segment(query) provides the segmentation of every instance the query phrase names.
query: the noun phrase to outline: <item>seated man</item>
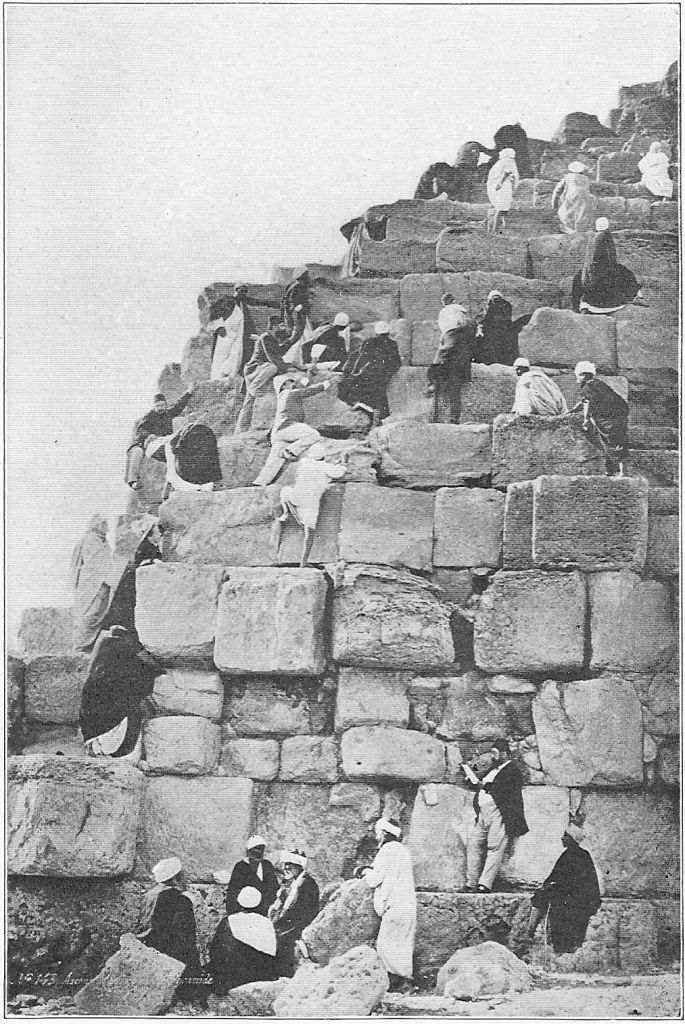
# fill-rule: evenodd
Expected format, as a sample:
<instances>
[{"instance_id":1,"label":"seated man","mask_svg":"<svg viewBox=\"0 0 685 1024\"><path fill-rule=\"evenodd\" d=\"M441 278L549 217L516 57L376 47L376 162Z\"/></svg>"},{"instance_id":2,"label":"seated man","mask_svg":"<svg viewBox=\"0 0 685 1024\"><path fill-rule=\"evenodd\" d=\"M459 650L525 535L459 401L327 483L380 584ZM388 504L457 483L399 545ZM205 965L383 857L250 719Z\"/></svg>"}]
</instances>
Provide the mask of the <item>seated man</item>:
<instances>
[{"instance_id":1,"label":"seated man","mask_svg":"<svg viewBox=\"0 0 685 1024\"><path fill-rule=\"evenodd\" d=\"M126 481L133 490L139 489L140 466L144 455L161 461L165 460L165 446L173 433L173 419L184 410L195 390L194 382L175 404L168 408L165 396L161 393L155 394L153 408L135 424L133 439L127 451L126 474Z\"/></svg>"},{"instance_id":2,"label":"seated man","mask_svg":"<svg viewBox=\"0 0 685 1024\"><path fill-rule=\"evenodd\" d=\"M387 395L387 387L390 380L401 366L401 358L395 341L391 338L389 325L385 322L380 321L375 324L375 335L364 341L358 353L351 353L343 369L343 376L338 386L338 397L353 408L359 408L367 412L372 418L375 426L389 414Z\"/></svg>"},{"instance_id":3,"label":"seated man","mask_svg":"<svg viewBox=\"0 0 685 1024\"><path fill-rule=\"evenodd\" d=\"M238 894L246 887L256 888L261 895L261 901L253 908L261 915L266 916L279 888L276 872L271 862L264 858L265 841L260 835L253 835L247 840L246 857L235 864L230 876L226 893L226 909L229 916L239 911L240 907L237 900ZM223 872L215 874L215 879L225 885L225 876Z\"/></svg>"},{"instance_id":4,"label":"seated man","mask_svg":"<svg viewBox=\"0 0 685 1024\"><path fill-rule=\"evenodd\" d=\"M276 964L277 937L271 920L260 913L261 895L257 888L249 886L241 889L236 898L237 909L220 921L209 949L210 968L214 983L214 991L218 994L225 994L232 989L252 982L272 980L277 977Z\"/></svg>"},{"instance_id":5,"label":"seated man","mask_svg":"<svg viewBox=\"0 0 685 1024\"><path fill-rule=\"evenodd\" d=\"M252 355L244 370L246 394L235 428L236 435L249 430L251 425L254 405L257 396L267 391L277 374L286 374L291 370L304 370L301 365L285 362L282 351L288 340L286 329L277 316L270 316L267 331L257 338Z\"/></svg>"},{"instance_id":6,"label":"seated man","mask_svg":"<svg viewBox=\"0 0 685 1024\"><path fill-rule=\"evenodd\" d=\"M546 417L565 415L568 411L566 400L557 384L538 367L531 367L529 360L523 357L518 357L513 364L517 379L514 405L511 411L518 415L536 415Z\"/></svg>"},{"instance_id":7,"label":"seated man","mask_svg":"<svg viewBox=\"0 0 685 1024\"><path fill-rule=\"evenodd\" d=\"M307 859L304 852L297 851L283 851L281 858L286 881L279 891L277 899L270 914L275 928L277 940L277 964L279 976L293 977L294 969L294 953L296 944L305 928L312 922L319 912L319 888L315 880L307 871Z\"/></svg>"}]
</instances>

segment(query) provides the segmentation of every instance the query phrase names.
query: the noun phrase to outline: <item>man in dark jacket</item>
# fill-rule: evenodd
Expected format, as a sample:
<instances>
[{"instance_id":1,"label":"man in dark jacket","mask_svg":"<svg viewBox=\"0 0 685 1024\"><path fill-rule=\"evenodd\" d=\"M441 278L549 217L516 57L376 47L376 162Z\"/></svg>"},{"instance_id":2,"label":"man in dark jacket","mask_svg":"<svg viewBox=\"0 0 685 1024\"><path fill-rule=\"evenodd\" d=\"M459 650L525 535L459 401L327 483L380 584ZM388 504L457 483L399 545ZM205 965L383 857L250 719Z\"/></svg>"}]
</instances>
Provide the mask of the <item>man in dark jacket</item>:
<instances>
[{"instance_id":1,"label":"man in dark jacket","mask_svg":"<svg viewBox=\"0 0 685 1024\"><path fill-rule=\"evenodd\" d=\"M269 318L267 331L257 338L251 358L244 368L244 374L246 395L235 428L235 435L249 430L252 422L254 404L258 395L269 391L274 377L278 374L284 374L293 369L304 369L294 363L286 363L283 358L283 352L287 343L287 334L285 328L275 315Z\"/></svg>"},{"instance_id":2,"label":"man in dark jacket","mask_svg":"<svg viewBox=\"0 0 685 1024\"><path fill-rule=\"evenodd\" d=\"M607 475L623 477L624 471L624 463L628 455L628 427L629 409L628 402L609 384L597 378L595 365L588 361L580 361L575 368L575 375L582 397L580 402L571 409L572 413L583 410L583 428L591 442L601 449L605 456Z\"/></svg>"},{"instance_id":3,"label":"man in dark jacket","mask_svg":"<svg viewBox=\"0 0 685 1024\"><path fill-rule=\"evenodd\" d=\"M132 441L127 451L126 472L126 481L133 490L138 490L140 467L144 454L165 461L164 439L168 439L173 433L173 419L185 409L195 389L195 385L191 384L187 391L170 408L167 404L165 395L161 393L155 394L152 408L135 424Z\"/></svg>"},{"instance_id":4,"label":"man in dark jacket","mask_svg":"<svg viewBox=\"0 0 685 1024\"><path fill-rule=\"evenodd\" d=\"M516 764L511 761L509 743L504 739L498 739L493 744L491 752L491 769L480 781L469 765L462 766L467 778L477 789L474 799L475 825L469 832L467 840L467 884L464 891L490 893L505 855L507 843L529 832L525 818L522 794L522 776ZM487 852L483 864L483 853L487 847Z\"/></svg>"},{"instance_id":5,"label":"man in dark jacket","mask_svg":"<svg viewBox=\"0 0 685 1024\"><path fill-rule=\"evenodd\" d=\"M389 415L387 392L388 383L401 366L401 359L396 343L391 337L388 323L380 321L375 324L375 334L363 342L361 349L358 353L351 352L343 369L343 376L338 386L338 397L353 408L361 408L373 418L374 425L378 425L382 419Z\"/></svg>"},{"instance_id":6,"label":"man in dark jacket","mask_svg":"<svg viewBox=\"0 0 685 1024\"><path fill-rule=\"evenodd\" d=\"M268 911L274 900L279 888L278 880L275 869L269 860L264 859L265 841L260 835L253 835L248 839L245 858L236 863L231 874L226 893L226 911L229 916L244 909L238 904L237 897L244 888L252 887L258 890L262 897L260 905L256 908L256 912L264 916L268 916ZM215 877L220 878L220 872Z\"/></svg>"},{"instance_id":7,"label":"man in dark jacket","mask_svg":"<svg viewBox=\"0 0 685 1024\"><path fill-rule=\"evenodd\" d=\"M281 301L280 316L289 334L289 346L297 341L303 334L309 312L309 277L307 268L305 266L294 269L291 282L287 285Z\"/></svg>"},{"instance_id":8,"label":"man in dark jacket","mask_svg":"<svg viewBox=\"0 0 685 1024\"><path fill-rule=\"evenodd\" d=\"M319 888L313 877L306 871L307 859L303 851L283 851L281 859L287 883L281 888L270 915L275 927L277 938L277 963L279 976L293 977L294 972L294 956L295 946L303 931L319 913Z\"/></svg>"}]
</instances>

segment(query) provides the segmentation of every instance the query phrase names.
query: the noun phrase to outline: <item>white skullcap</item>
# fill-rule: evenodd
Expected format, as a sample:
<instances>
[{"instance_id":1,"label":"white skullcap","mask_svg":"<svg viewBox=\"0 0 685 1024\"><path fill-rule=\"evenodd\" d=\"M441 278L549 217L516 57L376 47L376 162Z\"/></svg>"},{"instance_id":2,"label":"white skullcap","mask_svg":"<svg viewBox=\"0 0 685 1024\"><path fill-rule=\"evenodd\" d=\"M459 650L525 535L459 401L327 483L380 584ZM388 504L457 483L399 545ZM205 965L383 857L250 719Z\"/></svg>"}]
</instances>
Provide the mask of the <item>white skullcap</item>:
<instances>
[{"instance_id":1,"label":"white skullcap","mask_svg":"<svg viewBox=\"0 0 685 1024\"><path fill-rule=\"evenodd\" d=\"M563 831L573 839L579 844L583 841L584 837L584 833L579 826L572 824L568 824Z\"/></svg>"},{"instance_id":2,"label":"white skullcap","mask_svg":"<svg viewBox=\"0 0 685 1024\"><path fill-rule=\"evenodd\" d=\"M499 151L499 156L503 158L507 158L514 159L516 155L515 149L511 148L506 148Z\"/></svg>"},{"instance_id":3,"label":"white skullcap","mask_svg":"<svg viewBox=\"0 0 685 1024\"><path fill-rule=\"evenodd\" d=\"M256 887L248 886L241 890L237 897L237 901L240 906L247 909L253 909L258 906L261 902L262 897L260 892Z\"/></svg>"},{"instance_id":4,"label":"white skullcap","mask_svg":"<svg viewBox=\"0 0 685 1024\"><path fill-rule=\"evenodd\" d=\"M250 836L246 844L246 849L249 850L261 846L266 846L266 840L261 836L257 834Z\"/></svg>"},{"instance_id":5,"label":"white skullcap","mask_svg":"<svg viewBox=\"0 0 685 1024\"><path fill-rule=\"evenodd\" d=\"M380 818L376 823L375 828L376 832L385 832L397 838L401 835L401 829L384 818Z\"/></svg>"},{"instance_id":6,"label":"white skullcap","mask_svg":"<svg viewBox=\"0 0 685 1024\"><path fill-rule=\"evenodd\" d=\"M596 231L601 231L609 229L609 220L605 217L599 217L595 222L595 227Z\"/></svg>"},{"instance_id":7,"label":"white skullcap","mask_svg":"<svg viewBox=\"0 0 685 1024\"><path fill-rule=\"evenodd\" d=\"M292 864L300 866L303 870L306 869L307 864L307 860L306 856L298 854L298 853L285 850L281 852L281 862L284 864Z\"/></svg>"},{"instance_id":8,"label":"white skullcap","mask_svg":"<svg viewBox=\"0 0 685 1024\"><path fill-rule=\"evenodd\" d=\"M581 361L576 364L574 372L577 377L584 374L590 374L594 376L596 373L596 369L595 364L589 361Z\"/></svg>"},{"instance_id":9,"label":"white skullcap","mask_svg":"<svg viewBox=\"0 0 685 1024\"><path fill-rule=\"evenodd\" d=\"M568 171L576 173L584 173L587 169L585 165L578 161L572 161L568 166Z\"/></svg>"},{"instance_id":10,"label":"white skullcap","mask_svg":"<svg viewBox=\"0 0 685 1024\"><path fill-rule=\"evenodd\" d=\"M521 367L530 368L530 363L528 359L524 357L519 357L515 359L513 366L516 367Z\"/></svg>"},{"instance_id":11,"label":"white skullcap","mask_svg":"<svg viewBox=\"0 0 685 1024\"><path fill-rule=\"evenodd\" d=\"M377 335L388 334L390 330L388 322L383 321L379 321L375 323L375 331Z\"/></svg>"},{"instance_id":12,"label":"white skullcap","mask_svg":"<svg viewBox=\"0 0 685 1024\"><path fill-rule=\"evenodd\" d=\"M337 326L347 327L350 323L350 319L347 313L342 311L337 313L334 319L333 324Z\"/></svg>"},{"instance_id":13,"label":"white skullcap","mask_svg":"<svg viewBox=\"0 0 685 1024\"><path fill-rule=\"evenodd\" d=\"M660 152L662 148L662 144L658 141L653 141L650 146L650 152Z\"/></svg>"},{"instance_id":14,"label":"white skullcap","mask_svg":"<svg viewBox=\"0 0 685 1024\"><path fill-rule=\"evenodd\" d=\"M177 857L172 857L159 861L152 869L153 876L158 883L162 883L170 880L176 876L182 869L181 860Z\"/></svg>"}]
</instances>

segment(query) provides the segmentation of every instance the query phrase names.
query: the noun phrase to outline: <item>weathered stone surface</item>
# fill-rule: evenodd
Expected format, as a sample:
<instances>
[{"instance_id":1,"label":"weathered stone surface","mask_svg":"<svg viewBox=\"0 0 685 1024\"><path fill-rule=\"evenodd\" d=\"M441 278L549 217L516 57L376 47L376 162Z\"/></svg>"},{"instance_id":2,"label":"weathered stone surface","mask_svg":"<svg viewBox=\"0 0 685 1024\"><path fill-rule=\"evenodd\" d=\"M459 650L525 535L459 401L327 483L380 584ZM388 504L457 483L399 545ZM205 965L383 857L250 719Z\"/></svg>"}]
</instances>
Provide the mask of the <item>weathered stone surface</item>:
<instances>
[{"instance_id":1,"label":"weathered stone surface","mask_svg":"<svg viewBox=\"0 0 685 1024\"><path fill-rule=\"evenodd\" d=\"M573 367L580 359L588 359L595 363L599 372L614 373L618 366L615 327L612 317L586 316L563 309L554 309L542 307L534 312L529 324L522 329L519 336L519 351L534 364L555 367Z\"/></svg>"},{"instance_id":2,"label":"weathered stone surface","mask_svg":"<svg viewBox=\"0 0 685 1024\"><path fill-rule=\"evenodd\" d=\"M467 274L409 274L400 281L400 299L401 315L413 322L437 319L441 306L441 296L447 291L451 292L455 301L469 308L469 280Z\"/></svg>"},{"instance_id":3,"label":"weathered stone surface","mask_svg":"<svg viewBox=\"0 0 685 1024\"><path fill-rule=\"evenodd\" d=\"M626 669L635 672L658 668L667 663L675 647L676 636L671 618L668 588L662 583L642 580L631 571L592 574L589 581L592 650L590 667L594 671Z\"/></svg>"},{"instance_id":4,"label":"weathered stone surface","mask_svg":"<svg viewBox=\"0 0 685 1024\"><path fill-rule=\"evenodd\" d=\"M328 883L351 875L358 861L358 851L368 840L371 830L370 824L362 821L355 806L329 805L330 786L277 782L259 787L255 810L254 826L256 831L268 839L267 858L273 850L272 860L281 849L303 849L308 857L308 868L322 888Z\"/></svg>"},{"instance_id":5,"label":"weathered stone surface","mask_svg":"<svg viewBox=\"0 0 685 1024\"><path fill-rule=\"evenodd\" d=\"M344 576L334 593L332 623L332 658L342 665L358 665L364 667L391 669L415 668L421 670L450 667L454 660L454 649L449 619L450 607L440 602L431 586L408 574L371 566L358 566L345 568Z\"/></svg>"},{"instance_id":6,"label":"weathered stone surface","mask_svg":"<svg viewBox=\"0 0 685 1024\"><path fill-rule=\"evenodd\" d=\"M521 674L579 669L583 667L586 601L585 580L579 573L560 574L532 572L498 572L482 597L474 625L474 652L477 666L490 674L505 673Z\"/></svg>"},{"instance_id":7,"label":"weathered stone surface","mask_svg":"<svg viewBox=\"0 0 685 1024\"><path fill-rule=\"evenodd\" d=\"M679 841L677 800L671 797L647 792L625 793L587 792L583 797L581 813L585 816L583 827L588 847L604 871L608 895L667 895L678 891L679 879Z\"/></svg>"},{"instance_id":8,"label":"weathered stone surface","mask_svg":"<svg viewBox=\"0 0 685 1024\"><path fill-rule=\"evenodd\" d=\"M373 909L373 892L363 879L348 879L339 885L314 920L304 930L302 934L309 956L316 964L325 965L332 959L363 943L371 944L375 939L379 929L380 919Z\"/></svg>"},{"instance_id":9,"label":"weathered stone surface","mask_svg":"<svg viewBox=\"0 0 685 1024\"><path fill-rule=\"evenodd\" d=\"M152 719L145 723L143 734L145 757L150 769L159 773L177 775L203 775L212 772L219 760L221 732L219 726L202 717L186 716L165 716Z\"/></svg>"},{"instance_id":10,"label":"weathered stone surface","mask_svg":"<svg viewBox=\"0 0 685 1024\"><path fill-rule=\"evenodd\" d=\"M445 488L438 491L435 500L435 535L434 562L436 566L447 567L479 566L496 568L501 564L504 509L504 496L499 491L476 488Z\"/></svg>"},{"instance_id":11,"label":"weathered stone surface","mask_svg":"<svg viewBox=\"0 0 685 1024\"><path fill-rule=\"evenodd\" d=\"M528 480L509 484L507 488L504 512L503 539L503 567L507 570L519 570L532 568L533 502L533 481Z\"/></svg>"},{"instance_id":12,"label":"weathered stone surface","mask_svg":"<svg viewBox=\"0 0 685 1024\"><path fill-rule=\"evenodd\" d=\"M534 277L538 279L560 282L562 278L572 277L582 267L588 238L587 232L573 235L549 234L528 239L528 249Z\"/></svg>"},{"instance_id":13,"label":"weathered stone surface","mask_svg":"<svg viewBox=\"0 0 685 1024\"><path fill-rule=\"evenodd\" d=\"M279 744L275 739L225 738L221 750L221 765L228 775L250 778L261 781L271 781L277 777L279 765Z\"/></svg>"},{"instance_id":14,"label":"weathered stone surface","mask_svg":"<svg viewBox=\"0 0 685 1024\"><path fill-rule=\"evenodd\" d=\"M432 568L434 496L407 490L384 488L371 484L347 484L344 489L340 526L339 555L344 561L372 563L399 566L428 571Z\"/></svg>"},{"instance_id":15,"label":"weathered stone surface","mask_svg":"<svg viewBox=\"0 0 685 1024\"><path fill-rule=\"evenodd\" d=\"M355 1017L368 1016L380 1002L388 987L388 975L377 953L367 945L360 945L332 959L326 967L307 965L300 967L273 1004L274 1016L289 1018L306 1018Z\"/></svg>"},{"instance_id":16,"label":"weathered stone surface","mask_svg":"<svg viewBox=\"0 0 685 1024\"><path fill-rule=\"evenodd\" d=\"M218 673L183 665L169 670L163 675L156 678L152 697L156 710L163 714L196 716L216 721L220 720L224 696L224 688Z\"/></svg>"},{"instance_id":17,"label":"weathered stone surface","mask_svg":"<svg viewBox=\"0 0 685 1024\"><path fill-rule=\"evenodd\" d=\"M183 963L146 946L131 934L124 934L120 940L120 950L109 959L100 973L80 989L74 996L77 1011L84 1015L145 1017L162 1013L170 1004L185 967Z\"/></svg>"},{"instance_id":18,"label":"weathered stone surface","mask_svg":"<svg viewBox=\"0 0 685 1024\"><path fill-rule=\"evenodd\" d=\"M642 571L647 553L648 507L648 484L643 478L541 476L533 482L533 537L532 558L534 567L555 569L576 568L588 572L625 569Z\"/></svg>"},{"instance_id":19,"label":"weathered stone surface","mask_svg":"<svg viewBox=\"0 0 685 1024\"><path fill-rule=\"evenodd\" d=\"M24 712L27 719L44 723L60 724L76 722L78 718L81 694L87 675L90 657L85 654L57 654L55 655L42 655L32 658L26 662L24 681Z\"/></svg>"},{"instance_id":20,"label":"weathered stone surface","mask_svg":"<svg viewBox=\"0 0 685 1024\"><path fill-rule=\"evenodd\" d=\"M409 703L407 695L409 680L405 673L342 667L339 673L336 701L335 722L336 731L342 731L354 726L365 725L391 725L406 729L409 719Z\"/></svg>"},{"instance_id":21,"label":"weathered stone surface","mask_svg":"<svg viewBox=\"0 0 685 1024\"><path fill-rule=\"evenodd\" d=\"M456 425L403 422L380 428L376 433L382 455L379 476L381 483L407 487L453 487L486 475L491 471L491 428L483 424Z\"/></svg>"},{"instance_id":22,"label":"weathered stone surface","mask_svg":"<svg viewBox=\"0 0 685 1024\"><path fill-rule=\"evenodd\" d=\"M627 475L636 476L643 476L651 486L669 487L678 486L679 476L679 456L677 451L651 450L632 451L625 462L624 469Z\"/></svg>"},{"instance_id":23,"label":"weathered stone surface","mask_svg":"<svg viewBox=\"0 0 685 1024\"><path fill-rule=\"evenodd\" d=\"M185 411L187 422L200 422L210 427L218 438L232 434L243 400L242 381L238 376L220 380L207 380L198 382Z\"/></svg>"},{"instance_id":24,"label":"weathered stone surface","mask_svg":"<svg viewBox=\"0 0 685 1024\"><path fill-rule=\"evenodd\" d=\"M615 134L601 123L596 115L577 111L568 114L563 117L552 138L552 142L565 146L572 146L579 145L586 139L592 136L599 136L606 138Z\"/></svg>"},{"instance_id":25,"label":"weathered stone surface","mask_svg":"<svg viewBox=\"0 0 685 1024\"><path fill-rule=\"evenodd\" d=\"M597 165L597 177L599 181L639 181L640 174L638 167L638 154L627 152L614 152L600 155Z\"/></svg>"},{"instance_id":26,"label":"weathered stone surface","mask_svg":"<svg viewBox=\"0 0 685 1024\"><path fill-rule=\"evenodd\" d=\"M549 680L543 684L533 702L533 715L541 763L547 779L551 784L563 786L640 786L643 780L642 747L642 708L631 683L618 678L603 677L598 679L579 680L563 683Z\"/></svg>"},{"instance_id":27,"label":"weathered stone surface","mask_svg":"<svg viewBox=\"0 0 685 1024\"><path fill-rule=\"evenodd\" d=\"M7 786L7 869L12 874L81 877L114 877L130 872L133 865L143 786L143 775L134 766L64 757L18 757L8 759Z\"/></svg>"},{"instance_id":28,"label":"weathered stone surface","mask_svg":"<svg viewBox=\"0 0 685 1024\"><path fill-rule=\"evenodd\" d=\"M356 810L361 820L368 822L377 820L381 813L380 796L379 791L372 786L361 783L342 782L333 786L330 792L329 807L351 807Z\"/></svg>"},{"instance_id":29,"label":"weathered stone surface","mask_svg":"<svg viewBox=\"0 0 685 1024\"><path fill-rule=\"evenodd\" d=\"M678 515L650 515L646 568L652 574L659 577L677 576L679 572L680 528Z\"/></svg>"},{"instance_id":30,"label":"weathered stone surface","mask_svg":"<svg viewBox=\"0 0 685 1024\"><path fill-rule=\"evenodd\" d=\"M423 366L427 367L431 365L440 341L440 332L436 321L421 321L413 325L412 332L411 365L416 366Z\"/></svg>"},{"instance_id":31,"label":"weathered stone surface","mask_svg":"<svg viewBox=\"0 0 685 1024\"><path fill-rule=\"evenodd\" d=\"M509 723L504 704L489 693L485 678L475 671L470 671L463 675L446 680L447 685L444 715L436 731L437 736L447 740L468 739L477 742L494 739L509 734Z\"/></svg>"},{"instance_id":32,"label":"weathered stone surface","mask_svg":"<svg viewBox=\"0 0 685 1024\"><path fill-rule=\"evenodd\" d=\"M679 748L674 745L662 746L659 751L657 763L657 769L659 780L665 785L671 788L679 788L681 775L680 768L680 759Z\"/></svg>"},{"instance_id":33,"label":"weathered stone surface","mask_svg":"<svg viewBox=\"0 0 685 1024\"><path fill-rule=\"evenodd\" d=\"M510 412L515 398L516 380L513 368L499 364L485 365L475 362L471 368L471 381L463 386L461 394L461 404L460 425L472 423L491 423L497 415Z\"/></svg>"},{"instance_id":34,"label":"weathered stone surface","mask_svg":"<svg viewBox=\"0 0 685 1024\"><path fill-rule=\"evenodd\" d=\"M581 427L582 415L551 417L503 415L497 417L493 423L492 444L492 476L493 486L503 488L514 482L532 480L541 475L588 476L605 474L605 461L599 449L591 445Z\"/></svg>"},{"instance_id":35,"label":"weathered stone surface","mask_svg":"<svg viewBox=\"0 0 685 1024\"><path fill-rule=\"evenodd\" d=\"M487 232L484 227L460 226L445 228L437 240L436 261L438 270L461 273L474 270L488 272L501 271L522 277L527 277L527 257L525 240L507 235L493 235Z\"/></svg>"},{"instance_id":36,"label":"weathered stone surface","mask_svg":"<svg viewBox=\"0 0 685 1024\"><path fill-rule=\"evenodd\" d=\"M399 422L410 420L426 423L432 423L434 418L434 397L425 395L428 384L426 367L406 366L401 366L391 379L387 388L387 393L390 416L383 422L387 426Z\"/></svg>"},{"instance_id":37,"label":"weathered stone surface","mask_svg":"<svg viewBox=\"0 0 685 1024\"><path fill-rule=\"evenodd\" d=\"M431 582L440 589L442 599L455 606L463 606L471 595L473 590L470 570L436 569L431 576Z\"/></svg>"},{"instance_id":38,"label":"weathered stone surface","mask_svg":"<svg viewBox=\"0 0 685 1024\"><path fill-rule=\"evenodd\" d=\"M461 1000L469 1000L499 993L528 991L533 988L533 978L527 965L508 949L497 942L487 942L456 951L437 973L436 993Z\"/></svg>"},{"instance_id":39,"label":"weathered stone surface","mask_svg":"<svg viewBox=\"0 0 685 1024\"><path fill-rule=\"evenodd\" d=\"M412 273L430 273L436 269L436 247L434 242L413 239L381 241L366 240L362 243L360 261L361 277L384 277L399 278Z\"/></svg>"},{"instance_id":40,"label":"weathered stone surface","mask_svg":"<svg viewBox=\"0 0 685 1024\"><path fill-rule=\"evenodd\" d=\"M485 273L473 270L468 274L470 310L472 314L478 312L485 304L488 295L493 289L500 290L513 307L512 314L513 320L533 312L540 307L557 307L560 301L558 283L533 279L497 271L490 273Z\"/></svg>"},{"instance_id":41,"label":"weathered stone surface","mask_svg":"<svg viewBox=\"0 0 685 1024\"><path fill-rule=\"evenodd\" d=\"M227 995L223 996L209 995L208 1000L208 1010L213 1016L222 1017L265 1017L273 1015L273 1003L287 985L289 979L281 978L275 981L263 981L253 982L231 989Z\"/></svg>"},{"instance_id":42,"label":"weathered stone surface","mask_svg":"<svg viewBox=\"0 0 685 1024\"><path fill-rule=\"evenodd\" d=\"M22 746L24 727L24 690L25 662L23 658L15 656L12 652L8 652L6 666L5 712L6 718L7 753L11 754L18 753Z\"/></svg>"},{"instance_id":43,"label":"weathered stone surface","mask_svg":"<svg viewBox=\"0 0 685 1024\"><path fill-rule=\"evenodd\" d=\"M218 450L222 476L221 485L216 489L223 490L247 487L252 484L265 464L270 450L267 439L261 434L249 432L236 436L225 436L218 439Z\"/></svg>"},{"instance_id":44,"label":"weathered stone surface","mask_svg":"<svg viewBox=\"0 0 685 1024\"><path fill-rule=\"evenodd\" d=\"M442 781L445 773L445 745L434 738L423 733L399 729L388 726L362 726L349 729L341 735L342 772L349 779L358 779L382 777L415 781Z\"/></svg>"},{"instance_id":45,"label":"weathered stone surface","mask_svg":"<svg viewBox=\"0 0 685 1024\"><path fill-rule=\"evenodd\" d=\"M338 776L338 762L337 745L334 737L306 736L295 736L284 739L281 748L281 759L279 775L282 782L334 783Z\"/></svg>"},{"instance_id":46,"label":"weathered stone surface","mask_svg":"<svg viewBox=\"0 0 685 1024\"><path fill-rule=\"evenodd\" d=\"M503 674L487 677L485 681L488 691L492 693L503 694L514 694L518 695L533 694L537 692L537 686L530 680L520 677Z\"/></svg>"},{"instance_id":47,"label":"weathered stone surface","mask_svg":"<svg viewBox=\"0 0 685 1024\"><path fill-rule=\"evenodd\" d=\"M638 679L636 685L643 707L643 720L645 729L657 737L677 737L680 732L680 692L678 671L675 664L644 679Z\"/></svg>"},{"instance_id":48,"label":"weathered stone surface","mask_svg":"<svg viewBox=\"0 0 685 1024\"><path fill-rule=\"evenodd\" d=\"M364 323L381 320L389 321L400 316L399 301L399 282L384 278L377 279L343 278L338 281L314 281L310 287L309 294L311 316L314 323L332 322L337 313L343 311L347 313L352 321Z\"/></svg>"},{"instance_id":49,"label":"weathered stone surface","mask_svg":"<svg viewBox=\"0 0 685 1024\"><path fill-rule=\"evenodd\" d=\"M202 328L199 333L187 341L182 354L181 368L182 378L186 385L195 382L208 381L211 373L213 333Z\"/></svg>"},{"instance_id":50,"label":"weathered stone surface","mask_svg":"<svg viewBox=\"0 0 685 1024\"><path fill-rule=\"evenodd\" d=\"M177 565L156 563L138 569L136 575L136 606L135 615L136 627L143 646L153 654L168 660L203 658L211 657L215 635L216 607L223 570L218 565Z\"/></svg>"},{"instance_id":51,"label":"weathered stone surface","mask_svg":"<svg viewBox=\"0 0 685 1024\"><path fill-rule=\"evenodd\" d=\"M48 758L59 756L81 758L85 756L86 752L79 728L75 725L61 725L53 726L35 725L26 731L25 740L20 751L23 756L41 757Z\"/></svg>"},{"instance_id":52,"label":"weathered stone surface","mask_svg":"<svg viewBox=\"0 0 685 1024\"><path fill-rule=\"evenodd\" d=\"M232 679L228 689L222 719L229 723L235 735L255 737L299 735L310 732L310 720L309 701L311 690L302 679L263 677Z\"/></svg>"},{"instance_id":53,"label":"weathered stone surface","mask_svg":"<svg viewBox=\"0 0 685 1024\"><path fill-rule=\"evenodd\" d=\"M212 882L214 871L229 868L244 855L246 841L251 832L253 785L252 779L215 777L186 779L170 777L153 777L148 780L143 806L139 854L148 872L156 862L173 851L181 859L186 877L192 881Z\"/></svg>"},{"instance_id":54,"label":"weathered stone surface","mask_svg":"<svg viewBox=\"0 0 685 1024\"><path fill-rule=\"evenodd\" d=\"M431 804L426 803L426 793L423 786L419 787L413 806L407 846L412 856L415 884L420 889L447 891L459 890L466 884L466 850L463 824L472 813L473 793L459 786L442 784L429 786Z\"/></svg>"},{"instance_id":55,"label":"weathered stone surface","mask_svg":"<svg viewBox=\"0 0 685 1024\"><path fill-rule=\"evenodd\" d=\"M160 525L168 539L165 550L166 561L200 564L209 563L240 566L271 565L275 558L275 544L274 521L279 505L280 485L258 488L248 487L204 494L174 494L160 507Z\"/></svg>"},{"instance_id":56,"label":"weathered stone surface","mask_svg":"<svg viewBox=\"0 0 685 1024\"><path fill-rule=\"evenodd\" d=\"M72 644L73 628L73 611L71 607L39 607L23 609L18 635L28 657L69 653L73 650Z\"/></svg>"},{"instance_id":57,"label":"weathered stone surface","mask_svg":"<svg viewBox=\"0 0 685 1024\"><path fill-rule=\"evenodd\" d=\"M260 569L230 568L219 597L214 660L220 671L249 674L278 673L289 675L317 675L323 671L325 659L322 629L327 586L323 573L313 569Z\"/></svg>"},{"instance_id":58,"label":"weathered stone surface","mask_svg":"<svg viewBox=\"0 0 685 1024\"><path fill-rule=\"evenodd\" d=\"M558 786L535 785L523 787L524 814L530 831L516 840L513 849L508 851L501 873L503 880L516 886L540 885L548 875L562 852L561 837L568 822L569 812L569 790Z\"/></svg>"}]
</instances>

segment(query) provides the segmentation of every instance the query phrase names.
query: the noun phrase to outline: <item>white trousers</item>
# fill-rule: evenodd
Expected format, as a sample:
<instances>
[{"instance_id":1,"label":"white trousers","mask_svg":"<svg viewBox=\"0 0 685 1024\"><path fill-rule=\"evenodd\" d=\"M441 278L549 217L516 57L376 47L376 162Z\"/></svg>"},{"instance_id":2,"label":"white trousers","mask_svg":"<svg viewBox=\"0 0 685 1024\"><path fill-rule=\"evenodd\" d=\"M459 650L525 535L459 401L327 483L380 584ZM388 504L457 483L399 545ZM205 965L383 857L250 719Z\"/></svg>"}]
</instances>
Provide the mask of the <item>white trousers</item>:
<instances>
[{"instance_id":1,"label":"white trousers","mask_svg":"<svg viewBox=\"0 0 685 1024\"><path fill-rule=\"evenodd\" d=\"M473 887L479 884L491 890L502 863L507 845L507 837L501 815L494 803L488 803L481 808L475 825L469 830L467 838L467 885Z\"/></svg>"}]
</instances>

